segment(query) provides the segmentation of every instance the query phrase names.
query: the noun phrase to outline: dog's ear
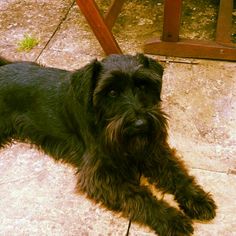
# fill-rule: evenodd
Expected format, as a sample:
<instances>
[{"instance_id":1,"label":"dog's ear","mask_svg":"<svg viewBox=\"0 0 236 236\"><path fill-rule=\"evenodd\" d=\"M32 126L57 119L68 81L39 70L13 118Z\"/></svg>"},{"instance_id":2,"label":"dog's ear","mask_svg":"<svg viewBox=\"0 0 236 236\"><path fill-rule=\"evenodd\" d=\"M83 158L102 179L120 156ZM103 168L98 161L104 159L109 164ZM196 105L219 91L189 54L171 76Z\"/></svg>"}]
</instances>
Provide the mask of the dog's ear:
<instances>
[{"instance_id":1,"label":"dog's ear","mask_svg":"<svg viewBox=\"0 0 236 236\"><path fill-rule=\"evenodd\" d=\"M136 56L138 60L145 68L149 68L153 70L162 78L164 70L163 66L160 64L155 60L140 53L141 54L137 54Z\"/></svg>"},{"instance_id":2,"label":"dog's ear","mask_svg":"<svg viewBox=\"0 0 236 236\"><path fill-rule=\"evenodd\" d=\"M136 56L140 64L142 64L144 68L150 69L151 74L154 79L159 82L159 85L157 90L158 92L159 99L161 102L161 98L162 82L162 78L164 70L163 66L160 64L155 60L142 54L137 54Z\"/></svg>"},{"instance_id":3,"label":"dog's ear","mask_svg":"<svg viewBox=\"0 0 236 236\"><path fill-rule=\"evenodd\" d=\"M71 88L75 97L81 105L85 106L84 107L92 105L91 102L92 102L93 92L95 88L97 81L98 75L100 71L101 67L101 63L95 59L91 62L85 66L78 70L73 73L71 77Z\"/></svg>"},{"instance_id":4,"label":"dog's ear","mask_svg":"<svg viewBox=\"0 0 236 236\"><path fill-rule=\"evenodd\" d=\"M68 99L67 104L67 110L72 118L70 118L74 124L73 127L80 127L78 131L84 139L84 142L88 144L92 142L91 135L95 128L93 103L92 101L94 89L95 89L101 67L101 63L96 60L94 60L88 64L80 69L72 73L70 80L70 87Z\"/></svg>"}]
</instances>

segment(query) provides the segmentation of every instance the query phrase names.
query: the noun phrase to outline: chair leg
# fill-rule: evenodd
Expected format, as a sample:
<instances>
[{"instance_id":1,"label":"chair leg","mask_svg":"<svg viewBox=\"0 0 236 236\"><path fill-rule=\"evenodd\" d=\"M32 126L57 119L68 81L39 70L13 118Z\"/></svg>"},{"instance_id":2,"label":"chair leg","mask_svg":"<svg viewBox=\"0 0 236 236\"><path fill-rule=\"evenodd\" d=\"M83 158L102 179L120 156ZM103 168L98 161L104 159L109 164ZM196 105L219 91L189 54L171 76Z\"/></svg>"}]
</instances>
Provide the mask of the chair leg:
<instances>
[{"instance_id":1,"label":"chair leg","mask_svg":"<svg viewBox=\"0 0 236 236\"><path fill-rule=\"evenodd\" d=\"M218 14L217 28L216 31L216 41L220 43L231 43L231 38L232 20L232 14L231 14L233 11L233 0L221 0Z\"/></svg>"},{"instance_id":2,"label":"chair leg","mask_svg":"<svg viewBox=\"0 0 236 236\"><path fill-rule=\"evenodd\" d=\"M80 8L81 11L85 17L95 35L103 49L106 54L106 55L113 54L122 54L122 52L112 33L106 24L103 17L101 15L97 6L97 5L94 0L76 0L77 3Z\"/></svg>"},{"instance_id":3,"label":"chair leg","mask_svg":"<svg viewBox=\"0 0 236 236\"><path fill-rule=\"evenodd\" d=\"M179 39L179 28L181 8L181 4L182 0L165 0L164 24L163 31L163 35L162 40L158 38L150 39L144 44L144 51L145 53L162 55L167 56L187 57L200 58L215 59L236 61L236 48L235 44L230 43L230 30L232 26L231 18L232 19L233 0L221 0L218 18L217 27L217 32L216 41L197 40L185 39ZM177 6L177 11L174 13L173 8L174 1Z\"/></svg>"},{"instance_id":4,"label":"chair leg","mask_svg":"<svg viewBox=\"0 0 236 236\"><path fill-rule=\"evenodd\" d=\"M165 0L164 11L164 15L163 30L162 39L163 41L172 42L177 42L179 39L179 31L181 20L181 16L182 0L174 0L176 1L170 0Z\"/></svg>"},{"instance_id":5,"label":"chair leg","mask_svg":"<svg viewBox=\"0 0 236 236\"><path fill-rule=\"evenodd\" d=\"M120 12L123 5L125 1L126 0L113 0L113 1L107 12L105 16L105 20L106 24L110 30L111 30L115 23L117 17Z\"/></svg>"}]
</instances>

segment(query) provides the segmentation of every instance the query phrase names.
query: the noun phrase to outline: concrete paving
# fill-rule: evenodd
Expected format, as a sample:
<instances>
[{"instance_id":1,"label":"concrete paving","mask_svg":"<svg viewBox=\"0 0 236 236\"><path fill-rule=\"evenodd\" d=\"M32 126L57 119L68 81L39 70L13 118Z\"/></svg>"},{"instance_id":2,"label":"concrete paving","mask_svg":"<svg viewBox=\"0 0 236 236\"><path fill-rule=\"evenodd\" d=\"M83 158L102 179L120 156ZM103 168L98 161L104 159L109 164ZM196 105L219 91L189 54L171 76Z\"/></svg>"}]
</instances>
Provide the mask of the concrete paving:
<instances>
[{"instance_id":1,"label":"concrete paving","mask_svg":"<svg viewBox=\"0 0 236 236\"><path fill-rule=\"evenodd\" d=\"M164 62L165 70L162 99L164 108L170 116L169 122L170 128L170 142L189 166L191 173L195 175L202 186L213 194L218 206L217 216L212 222L205 224L194 222L195 236L236 236L236 89L236 64L232 62L158 57L154 56ZM74 170L69 167L54 162L47 156L26 144L16 143L11 146L0 151L0 235L9 236L40 236L44 235L61 236L90 236L125 235L128 227L128 221L90 202L83 196L76 194L74 189L76 181ZM29 0L25 1L15 0L0 0L0 55L12 60L21 60L36 61L44 65L66 69L73 70L82 66L94 58L101 58L105 55L73 0ZM142 52L143 41L154 35L160 35L163 9L163 1L157 0L131 0L126 3L114 29L114 33L121 47L125 53L131 53ZM184 2L184 14L182 35L186 37L211 38L215 35L213 28L216 16L216 7L213 0ZM39 44L29 52L19 51L18 44L27 33L39 39ZM130 236L150 236L155 234L148 229L131 223ZM103 11L111 1L101 1L97 3Z\"/></svg>"}]
</instances>

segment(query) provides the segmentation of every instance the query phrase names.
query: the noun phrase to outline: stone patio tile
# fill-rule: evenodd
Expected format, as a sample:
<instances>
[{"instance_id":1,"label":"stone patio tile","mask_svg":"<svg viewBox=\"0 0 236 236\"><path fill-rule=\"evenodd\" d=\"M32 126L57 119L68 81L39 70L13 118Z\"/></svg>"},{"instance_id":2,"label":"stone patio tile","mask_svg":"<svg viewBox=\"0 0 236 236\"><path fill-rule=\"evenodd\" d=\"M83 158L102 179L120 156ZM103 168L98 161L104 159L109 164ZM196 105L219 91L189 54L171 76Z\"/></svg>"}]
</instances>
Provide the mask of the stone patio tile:
<instances>
[{"instance_id":1,"label":"stone patio tile","mask_svg":"<svg viewBox=\"0 0 236 236\"><path fill-rule=\"evenodd\" d=\"M125 235L128 225L128 220L119 217L93 203L84 196L75 192L76 178L73 169L64 165L56 163L53 160L32 148L28 145L17 143L11 147L0 151L0 170L1 174L0 185L1 189L0 194L0 235L9 236L91 236L103 236L107 235L116 236Z\"/></svg>"},{"instance_id":2,"label":"stone patio tile","mask_svg":"<svg viewBox=\"0 0 236 236\"><path fill-rule=\"evenodd\" d=\"M170 141L191 167L201 168L211 170L227 172L229 168L236 169L236 105L236 76L235 63L226 62L200 61L198 65L187 65L171 63L166 66L165 73L163 80L163 103L165 110L169 115L170 137Z\"/></svg>"},{"instance_id":3,"label":"stone patio tile","mask_svg":"<svg viewBox=\"0 0 236 236\"><path fill-rule=\"evenodd\" d=\"M0 7L0 46L0 55L13 60L25 60L34 61L42 50L46 44L50 39L60 23L65 16L73 1L71 0L61 0L57 1L43 0L39 1L35 0L19 1L21 0L1 0ZM26 34L30 35L38 39L40 44L31 51L27 53L18 51L18 43L23 39Z\"/></svg>"}]
</instances>

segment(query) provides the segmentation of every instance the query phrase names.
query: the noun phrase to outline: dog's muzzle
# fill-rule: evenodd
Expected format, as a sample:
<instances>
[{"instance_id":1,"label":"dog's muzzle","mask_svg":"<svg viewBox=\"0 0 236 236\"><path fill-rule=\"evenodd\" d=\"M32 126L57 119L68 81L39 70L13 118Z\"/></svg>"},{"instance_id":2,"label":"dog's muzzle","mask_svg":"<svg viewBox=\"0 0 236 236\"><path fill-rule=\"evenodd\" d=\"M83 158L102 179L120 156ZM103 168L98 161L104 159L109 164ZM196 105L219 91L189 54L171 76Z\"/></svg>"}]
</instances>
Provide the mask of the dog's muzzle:
<instances>
[{"instance_id":1,"label":"dog's muzzle","mask_svg":"<svg viewBox=\"0 0 236 236\"><path fill-rule=\"evenodd\" d=\"M139 134L141 135L149 133L150 129L150 121L147 119L143 117L139 117L126 124L124 130L124 134L130 136L139 135Z\"/></svg>"},{"instance_id":2,"label":"dog's muzzle","mask_svg":"<svg viewBox=\"0 0 236 236\"><path fill-rule=\"evenodd\" d=\"M135 128L140 129L146 128L147 126L147 121L144 119L138 119L133 123L135 124L133 124Z\"/></svg>"}]
</instances>

